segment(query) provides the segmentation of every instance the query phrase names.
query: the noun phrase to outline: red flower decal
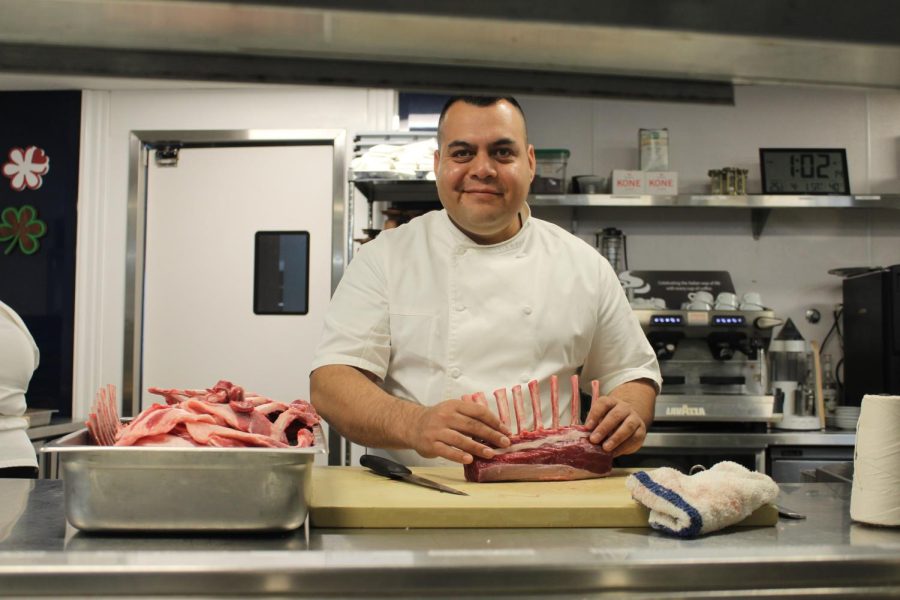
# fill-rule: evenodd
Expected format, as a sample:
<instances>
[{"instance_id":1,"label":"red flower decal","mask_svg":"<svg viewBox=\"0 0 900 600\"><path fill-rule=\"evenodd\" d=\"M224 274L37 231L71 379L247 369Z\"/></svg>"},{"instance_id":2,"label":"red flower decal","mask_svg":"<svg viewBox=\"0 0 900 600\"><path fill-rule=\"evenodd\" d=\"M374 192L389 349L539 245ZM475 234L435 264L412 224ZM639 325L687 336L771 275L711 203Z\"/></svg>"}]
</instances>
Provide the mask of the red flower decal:
<instances>
[{"instance_id":1,"label":"red flower decal","mask_svg":"<svg viewBox=\"0 0 900 600\"><path fill-rule=\"evenodd\" d=\"M2 171L4 176L10 179L10 187L16 191L22 191L26 188L34 190L39 189L43 182L42 178L49 170L49 159L44 150L35 146L29 146L25 151L20 148L13 148L8 155L9 161L3 165Z\"/></svg>"},{"instance_id":2,"label":"red flower decal","mask_svg":"<svg viewBox=\"0 0 900 600\"><path fill-rule=\"evenodd\" d=\"M28 255L33 254L39 249L40 244L38 240L46 234L46 226L44 222L37 218L37 210L29 205L25 205L20 208L8 207L0 213L0 242L11 241L3 254L10 254L18 245L24 254Z\"/></svg>"}]
</instances>

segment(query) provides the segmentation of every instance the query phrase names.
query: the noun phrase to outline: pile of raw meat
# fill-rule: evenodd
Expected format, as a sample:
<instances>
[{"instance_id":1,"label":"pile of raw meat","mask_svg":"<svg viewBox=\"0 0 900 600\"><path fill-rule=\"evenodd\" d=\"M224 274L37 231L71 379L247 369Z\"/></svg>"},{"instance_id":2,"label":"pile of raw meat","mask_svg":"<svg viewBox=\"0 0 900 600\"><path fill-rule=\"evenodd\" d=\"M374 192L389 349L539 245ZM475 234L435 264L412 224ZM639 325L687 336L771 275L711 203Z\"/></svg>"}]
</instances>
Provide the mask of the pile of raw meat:
<instances>
[{"instance_id":1,"label":"pile of raw meat","mask_svg":"<svg viewBox=\"0 0 900 600\"><path fill-rule=\"evenodd\" d=\"M86 425L96 445L104 446L261 447L280 448L313 446L315 442L313 428L320 420L311 404L303 400L296 400L288 404L250 393L228 381L222 380L211 388L192 390L149 388L149 392L163 396L167 404L155 404L144 410L127 424L122 424L117 414L115 387L111 386L98 392Z\"/></svg>"},{"instance_id":2,"label":"pile of raw meat","mask_svg":"<svg viewBox=\"0 0 900 600\"><path fill-rule=\"evenodd\" d=\"M603 477L612 471L612 455L588 440L590 431L580 424L580 395L577 375L572 375L571 421L569 425L559 426L559 410L558 377L551 376L552 428L546 429L542 424L540 393L536 379L529 382L532 413L532 429L527 429L522 389L519 385L512 388L513 402L517 428L516 434L510 436L511 446L495 449L496 455L491 459L475 457L473 462L464 466L465 480L477 482L520 481L561 481ZM499 418L505 425L510 426L510 414L506 388L494 391ZM463 396L463 400L489 406L483 393ZM595 400L599 395L599 381L592 382L592 396Z\"/></svg>"}]
</instances>

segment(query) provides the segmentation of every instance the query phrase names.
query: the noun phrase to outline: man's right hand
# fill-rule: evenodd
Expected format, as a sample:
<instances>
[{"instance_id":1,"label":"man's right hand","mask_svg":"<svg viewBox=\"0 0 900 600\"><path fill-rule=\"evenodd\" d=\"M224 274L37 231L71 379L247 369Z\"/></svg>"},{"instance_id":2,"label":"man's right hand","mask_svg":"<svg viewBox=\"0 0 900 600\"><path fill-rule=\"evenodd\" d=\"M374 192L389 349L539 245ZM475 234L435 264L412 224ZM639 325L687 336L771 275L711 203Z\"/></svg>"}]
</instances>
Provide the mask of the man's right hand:
<instances>
[{"instance_id":1,"label":"man's right hand","mask_svg":"<svg viewBox=\"0 0 900 600\"><path fill-rule=\"evenodd\" d=\"M488 459L495 457L495 451L486 443L498 448L504 448L510 445L510 430L487 408L477 403L454 399L445 401L431 407L423 408L416 419L411 420L408 436L412 449L425 458L441 457L457 463L468 464L472 462L475 455Z\"/></svg>"}]
</instances>

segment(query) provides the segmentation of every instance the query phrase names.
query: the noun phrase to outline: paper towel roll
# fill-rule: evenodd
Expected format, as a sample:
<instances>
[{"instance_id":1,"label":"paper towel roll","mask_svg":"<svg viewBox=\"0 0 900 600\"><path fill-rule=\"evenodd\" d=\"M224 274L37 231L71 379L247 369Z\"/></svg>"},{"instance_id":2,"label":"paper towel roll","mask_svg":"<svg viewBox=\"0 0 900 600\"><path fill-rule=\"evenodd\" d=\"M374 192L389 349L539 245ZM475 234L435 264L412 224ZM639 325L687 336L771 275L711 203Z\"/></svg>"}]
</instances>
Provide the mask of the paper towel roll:
<instances>
[{"instance_id":1,"label":"paper towel roll","mask_svg":"<svg viewBox=\"0 0 900 600\"><path fill-rule=\"evenodd\" d=\"M860 415L857 426L850 514L853 520L865 523L888 526L900 526L900 396L866 395L862 401Z\"/></svg>"}]
</instances>

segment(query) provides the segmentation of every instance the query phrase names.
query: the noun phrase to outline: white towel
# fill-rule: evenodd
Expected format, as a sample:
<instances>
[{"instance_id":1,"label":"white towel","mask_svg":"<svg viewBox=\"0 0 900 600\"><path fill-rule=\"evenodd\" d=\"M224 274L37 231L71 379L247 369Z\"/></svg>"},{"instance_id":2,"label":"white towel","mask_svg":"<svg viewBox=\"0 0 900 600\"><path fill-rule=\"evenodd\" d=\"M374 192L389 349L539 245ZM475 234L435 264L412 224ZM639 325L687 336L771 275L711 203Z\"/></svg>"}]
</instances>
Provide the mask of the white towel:
<instances>
[{"instance_id":1,"label":"white towel","mask_svg":"<svg viewBox=\"0 0 900 600\"><path fill-rule=\"evenodd\" d=\"M686 475L672 468L666 467L634 473L626 479L626 486L634 499L650 509L649 521L652 528L679 537L690 538L718 530L741 521L762 505L774 501L779 492L778 485L767 475L751 471L736 463L729 461L723 461L704 471L691 475Z\"/></svg>"}]
</instances>

